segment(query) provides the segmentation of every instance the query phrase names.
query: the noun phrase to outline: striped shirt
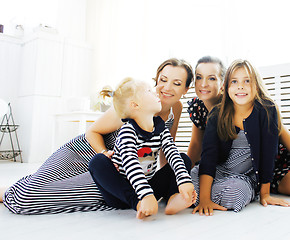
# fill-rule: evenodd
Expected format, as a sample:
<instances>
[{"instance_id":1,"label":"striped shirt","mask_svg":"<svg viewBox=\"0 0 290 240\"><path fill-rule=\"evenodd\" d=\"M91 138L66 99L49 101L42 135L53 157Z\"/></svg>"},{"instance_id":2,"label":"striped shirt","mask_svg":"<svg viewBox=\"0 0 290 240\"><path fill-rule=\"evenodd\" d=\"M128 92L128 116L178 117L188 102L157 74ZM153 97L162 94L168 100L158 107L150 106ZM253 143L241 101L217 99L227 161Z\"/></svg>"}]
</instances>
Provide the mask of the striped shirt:
<instances>
[{"instance_id":1,"label":"striped shirt","mask_svg":"<svg viewBox=\"0 0 290 240\"><path fill-rule=\"evenodd\" d=\"M118 129L113 132L106 134L102 135L105 143L106 149L111 150L114 148L116 139L119 133L120 129ZM172 127L174 122L174 118L173 109L171 108L169 113L168 118L165 123L165 126L170 130Z\"/></svg>"},{"instance_id":2,"label":"striped shirt","mask_svg":"<svg viewBox=\"0 0 290 240\"><path fill-rule=\"evenodd\" d=\"M148 182L148 180L152 178L156 171L157 165L157 161L160 149L162 149L168 162L175 173L178 186L184 183L191 182L191 179L186 169L183 161L177 149L168 129L166 128L163 120L159 117L154 117L154 132L149 132L145 131L139 127L135 121L131 119L126 119L128 122L121 127L114 149L115 154L113 156L111 160L119 166L120 173L129 180L135 191L139 199L141 199L154 192Z\"/></svg>"}]
</instances>

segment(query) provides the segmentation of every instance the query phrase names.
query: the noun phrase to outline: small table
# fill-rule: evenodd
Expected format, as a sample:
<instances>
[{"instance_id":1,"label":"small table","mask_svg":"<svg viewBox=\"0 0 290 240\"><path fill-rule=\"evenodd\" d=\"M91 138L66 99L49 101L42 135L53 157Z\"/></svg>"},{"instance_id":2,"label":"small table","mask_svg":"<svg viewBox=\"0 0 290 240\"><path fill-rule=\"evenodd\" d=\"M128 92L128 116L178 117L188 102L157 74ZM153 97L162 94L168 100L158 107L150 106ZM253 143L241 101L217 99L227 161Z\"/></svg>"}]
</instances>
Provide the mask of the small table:
<instances>
[{"instance_id":1,"label":"small table","mask_svg":"<svg viewBox=\"0 0 290 240\"><path fill-rule=\"evenodd\" d=\"M78 122L78 129L77 131L78 135L85 133L87 129L87 124L88 122L92 123L98 119L103 113L104 112L92 112L77 111L73 112L68 112L55 114L54 117L55 117L53 131L53 140L52 147L54 152L58 146L56 146L56 141L57 133L60 131L59 126L61 122Z\"/></svg>"}]
</instances>

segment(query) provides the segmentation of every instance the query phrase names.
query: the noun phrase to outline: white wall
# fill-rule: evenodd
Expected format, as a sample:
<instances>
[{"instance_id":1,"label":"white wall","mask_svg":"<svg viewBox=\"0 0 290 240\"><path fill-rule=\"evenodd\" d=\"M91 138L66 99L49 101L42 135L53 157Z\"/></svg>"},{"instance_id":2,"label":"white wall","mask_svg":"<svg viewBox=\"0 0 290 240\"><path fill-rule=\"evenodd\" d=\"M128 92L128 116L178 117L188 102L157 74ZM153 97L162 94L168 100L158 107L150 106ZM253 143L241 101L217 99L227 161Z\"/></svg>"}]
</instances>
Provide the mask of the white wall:
<instances>
[{"instance_id":1,"label":"white wall","mask_svg":"<svg viewBox=\"0 0 290 240\"><path fill-rule=\"evenodd\" d=\"M286 0L269 0L263 1L259 0L229 1L228 2L229 6L227 12L226 35L224 36L224 40L228 46L227 48L226 55L229 62L237 58L246 58L252 61L257 67L264 66L273 65L290 62L290 49L289 45L290 31L286 30L289 28L290 20L288 16L289 14L290 2Z\"/></svg>"},{"instance_id":2,"label":"white wall","mask_svg":"<svg viewBox=\"0 0 290 240\"><path fill-rule=\"evenodd\" d=\"M97 81L95 85L97 89L102 87L104 82L114 85L124 77L129 75L150 80L154 76L156 68L164 60L170 57L184 58L194 65L199 58L205 55L212 55L221 58L227 66L235 58L246 58L250 60L258 67L289 62L290 48L288 42L290 35L288 30L290 21L288 15L289 5L287 0L268 0L264 1L256 0L246 0L242 1L234 0L182 0L178 1L172 0L101 0L97 1L91 0L88 3L89 13L88 24L90 24L87 34L88 40L93 44L96 51L96 60L94 64L95 74Z\"/></svg>"},{"instance_id":3,"label":"white wall","mask_svg":"<svg viewBox=\"0 0 290 240\"><path fill-rule=\"evenodd\" d=\"M30 35L33 31L33 29L40 25L40 24L54 28L63 36L76 41L85 41L86 23L86 13L87 5L86 0L24 0L0 0L0 23L4 25L4 33L10 35L15 35L15 26L20 24L24 27L25 35Z\"/></svg>"},{"instance_id":4,"label":"white wall","mask_svg":"<svg viewBox=\"0 0 290 240\"><path fill-rule=\"evenodd\" d=\"M21 41L17 38L6 36L0 36L0 61L1 65L0 78L0 85L2 90L0 95L2 99L3 99L7 102L13 102L17 96L18 82L20 75L20 70L19 72L20 67L21 45Z\"/></svg>"}]
</instances>

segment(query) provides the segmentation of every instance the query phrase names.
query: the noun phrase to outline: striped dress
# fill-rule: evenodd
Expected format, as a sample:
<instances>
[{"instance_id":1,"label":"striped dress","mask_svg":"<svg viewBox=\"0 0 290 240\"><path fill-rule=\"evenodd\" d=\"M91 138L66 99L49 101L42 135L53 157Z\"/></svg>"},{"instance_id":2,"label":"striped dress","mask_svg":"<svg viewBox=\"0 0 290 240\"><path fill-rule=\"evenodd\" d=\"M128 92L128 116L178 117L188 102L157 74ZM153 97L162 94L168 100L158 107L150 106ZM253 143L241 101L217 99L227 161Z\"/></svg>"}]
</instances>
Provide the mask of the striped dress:
<instances>
[{"instance_id":1,"label":"striped dress","mask_svg":"<svg viewBox=\"0 0 290 240\"><path fill-rule=\"evenodd\" d=\"M212 186L211 195L211 200L215 203L220 205L228 209L232 209L236 212L239 212L244 207L254 200L256 196L255 190L257 185L256 177L253 169L251 157L251 151L247 139L243 130L239 131L238 138L233 141L232 147L228 158L226 162L221 164L217 165L216 171L216 175L213 182ZM191 175L196 192L197 190L198 197L197 201L195 205L199 204L199 178L198 174L199 170L199 165L192 168Z\"/></svg>"},{"instance_id":2,"label":"striped dress","mask_svg":"<svg viewBox=\"0 0 290 240\"><path fill-rule=\"evenodd\" d=\"M84 134L73 139L61 147L46 160L36 173L24 177L9 188L5 193L3 197L3 202L6 207L14 213L21 214L51 214L68 212L85 211L108 210L113 209L105 203L88 170L88 165L90 160L96 153L86 139ZM119 130L103 136L107 149L113 149ZM173 125L174 119L173 113L171 112L165 126L170 129Z\"/></svg>"}]
</instances>

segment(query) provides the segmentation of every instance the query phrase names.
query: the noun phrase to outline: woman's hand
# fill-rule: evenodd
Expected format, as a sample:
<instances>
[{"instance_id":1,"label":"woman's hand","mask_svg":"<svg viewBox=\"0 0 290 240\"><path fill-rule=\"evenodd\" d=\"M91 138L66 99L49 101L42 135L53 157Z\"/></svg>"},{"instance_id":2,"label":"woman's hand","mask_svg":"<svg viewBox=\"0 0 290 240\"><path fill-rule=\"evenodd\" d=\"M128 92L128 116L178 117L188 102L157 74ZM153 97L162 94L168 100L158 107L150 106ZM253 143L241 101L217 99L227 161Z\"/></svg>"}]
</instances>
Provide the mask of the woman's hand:
<instances>
[{"instance_id":1,"label":"woman's hand","mask_svg":"<svg viewBox=\"0 0 290 240\"><path fill-rule=\"evenodd\" d=\"M286 207L289 207L290 205L290 203L289 202L282 199L270 196L270 183L265 183L261 185L260 194L260 202L263 206L267 206L268 204L273 205L278 205Z\"/></svg>"},{"instance_id":2,"label":"woman's hand","mask_svg":"<svg viewBox=\"0 0 290 240\"><path fill-rule=\"evenodd\" d=\"M227 211L227 209L226 208L219 205L213 202L209 199L210 200L205 200L201 201L197 207L195 207L192 213L194 214L198 211L199 211L199 215L201 215L205 214L207 216L211 216L213 215L213 211L214 209L218 210Z\"/></svg>"},{"instance_id":3,"label":"woman's hand","mask_svg":"<svg viewBox=\"0 0 290 240\"><path fill-rule=\"evenodd\" d=\"M150 216L157 213L158 211L158 203L154 195L152 194L146 196L138 203L137 208L137 213L136 218L141 219L146 218L144 217Z\"/></svg>"},{"instance_id":4,"label":"woman's hand","mask_svg":"<svg viewBox=\"0 0 290 240\"><path fill-rule=\"evenodd\" d=\"M268 193L264 194L260 194L260 203L264 206L266 207L268 204L271 205L277 205L281 206L288 207L290 206L290 203L288 201L278 198L270 196L270 194Z\"/></svg>"}]
</instances>

